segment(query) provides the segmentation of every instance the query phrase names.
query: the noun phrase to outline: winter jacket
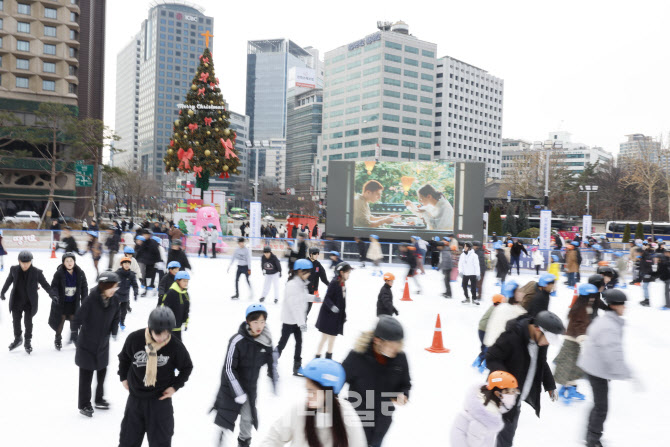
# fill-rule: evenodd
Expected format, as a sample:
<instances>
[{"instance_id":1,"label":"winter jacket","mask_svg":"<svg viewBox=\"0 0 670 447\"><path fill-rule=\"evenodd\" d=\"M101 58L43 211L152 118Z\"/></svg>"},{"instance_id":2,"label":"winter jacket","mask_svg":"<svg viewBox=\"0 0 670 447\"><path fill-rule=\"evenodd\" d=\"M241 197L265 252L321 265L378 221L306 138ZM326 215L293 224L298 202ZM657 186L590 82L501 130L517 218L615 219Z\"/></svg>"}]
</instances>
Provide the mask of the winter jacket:
<instances>
[{"instance_id":1,"label":"winter jacket","mask_svg":"<svg viewBox=\"0 0 670 447\"><path fill-rule=\"evenodd\" d=\"M496 267L495 265L496 273L496 278L502 278L506 277L509 271L510 265L509 261L505 255L504 251L498 248L496 256Z\"/></svg>"},{"instance_id":2,"label":"winter jacket","mask_svg":"<svg viewBox=\"0 0 670 447\"><path fill-rule=\"evenodd\" d=\"M536 265L543 266L544 264L544 258L543 253L539 250L537 250L533 252L532 256L533 264Z\"/></svg>"},{"instance_id":3,"label":"winter jacket","mask_svg":"<svg viewBox=\"0 0 670 447\"><path fill-rule=\"evenodd\" d=\"M493 346L486 351L486 360L487 368L491 371L506 371L513 375L517 380L520 390L523 390L531 359L528 348L530 337L528 326L533 319L528 316L523 316L509 322L506 331L502 333ZM529 393L525 400L534 409L539 418L541 405L541 387L543 386L545 391L551 391L556 389L554 378L546 360L548 346L538 346L537 363L535 374Z\"/></svg>"},{"instance_id":4,"label":"winter jacket","mask_svg":"<svg viewBox=\"0 0 670 447\"><path fill-rule=\"evenodd\" d=\"M496 307L495 305L491 305L483 315L480 319L478 327L478 330L485 332L486 332L487 325L491 315Z\"/></svg>"},{"instance_id":5,"label":"winter jacket","mask_svg":"<svg viewBox=\"0 0 670 447\"><path fill-rule=\"evenodd\" d=\"M160 256L160 261L155 264L155 269L161 271L166 271L167 254L163 246L159 244L158 245L158 249Z\"/></svg>"},{"instance_id":6,"label":"winter jacket","mask_svg":"<svg viewBox=\"0 0 670 447\"><path fill-rule=\"evenodd\" d=\"M258 430L258 421L256 408L257 384L261 367L266 364L268 368L268 375L276 386L278 378L276 368L276 355L273 350L271 336L267 325L259 337L253 338L247 330L248 324L244 321L240 326L237 333L230 339L221 376L221 385L213 408L217 413L214 423L225 429L233 430L242 405L239 401L246 397L251 407L253 426Z\"/></svg>"},{"instance_id":7,"label":"winter jacket","mask_svg":"<svg viewBox=\"0 0 670 447\"><path fill-rule=\"evenodd\" d=\"M372 261L382 260L383 256L381 245L377 240L371 242L369 248L368 248L366 257Z\"/></svg>"},{"instance_id":8,"label":"winter jacket","mask_svg":"<svg viewBox=\"0 0 670 447\"><path fill-rule=\"evenodd\" d=\"M76 347L75 364L84 370L99 370L107 367L109 360L109 336L117 334L120 316L119 303L118 299L115 295L109 298L107 307L103 304L103 299L96 285L82 302L81 306L72 320L72 332L79 330Z\"/></svg>"},{"instance_id":9,"label":"winter jacket","mask_svg":"<svg viewBox=\"0 0 670 447\"><path fill-rule=\"evenodd\" d=\"M614 310L605 312L591 323L586 332L587 337L583 344L577 362L577 366L590 375L609 380L622 380L631 378L632 374L624 358L623 349L623 328L625 321Z\"/></svg>"},{"instance_id":10,"label":"winter jacket","mask_svg":"<svg viewBox=\"0 0 670 447\"><path fill-rule=\"evenodd\" d=\"M575 338L586 334L587 329L591 321L590 315L593 311L590 307L589 301L592 296L579 296L568 313L568 324L565 336ZM598 295L600 294L594 294L596 300L599 300Z\"/></svg>"},{"instance_id":11,"label":"winter jacket","mask_svg":"<svg viewBox=\"0 0 670 447\"><path fill-rule=\"evenodd\" d=\"M504 425L501 413L495 402L491 401L485 406L484 404L485 398L481 391L480 386L476 386L467 393L464 405L464 411L458 414L453 423L451 431L451 447L494 447L496 444L496 435L503 429Z\"/></svg>"},{"instance_id":12,"label":"winter jacket","mask_svg":"<svg viewBox=\"0 0 670 447\"><path fill-rule=\"evenodd\" d=\"M43 271L31 265L26 272L27 278L27 284L25 285L27 293L27 298L30 303L33 317L38 312L38 283L53 300L58 299L57 292L52 289L43 274ZM14 284L9 300L9 309L11 313L16 305L22 305L18 301L20 293L16 289L24 285L19 283L19 272L21 269L20 265L10 266L10 271L0 294L3 297L12 283Z\"/></svg>"},{"instance_id":13,"label":"winter jacket","mask_svg":"<svg viewBox=\"0 0 670 447\"><path fill-rule=\"evenodd\" d=\"M148 356L146 352L145 327L129 334L119 355L119 368L118 373L121 381L127 380L130 394L138 399L159 399L167 388L172 387L176 390L181 389L189 379L193 366L189 353L180 340L175 337L171 337L170 341L157 352L157 378L155 386L149 387L144 385L144 381ZM178 376L174 373L178 370Z\"/></svg>"},{"instance_id":14,"label":"winter jacket","mask_svg":"<svg viewBox=\"0 0 670 447\"><path fill-rule=\"evenodd\" d=\"M208 241L210 244L214 243L218 243L219 235L219 234L218 230L214 229L213 229L209 232Z\"/></svg>"},{"instance_id":15,"label":"winter jacket","mask_svg":"<svg viewBox=\"0 0 670 447\"><path fill-rule=\"evenodd\" d=\"M354 348L347 356L342 364L346 373L346 381L349 385L349 393L348 400L353 403L363 422L371 422L370 410L372 410L372 422L393 416L383 410L387 409L392 412L396 409L391 402L398 394L402 393L409 397L411 382L407 359L404 352L399 352L395 358L386 358L386 363L382 364L376 359L373 349L373 332L369 331L361 334L357 340ZM372 398L373 402L368 402L368 398Z\"/></svg>"},{"instance_id":16,"label":"winter jacket","mask_svg":"<svg viewBox=\"0 0 670 447\"><path fill-rule=\"evenodd\" d=\"M233 256L229 265L230 267L236 261L238 266L251 266L251 255L250 250L246 247L239 247L239 245L233 254Z\"/></svg>"},{"instance_id":17,"label":"winter jacket","mask_svg":"<svg viewBox=\"0 0 670 447\"><path fill-rule=\"evenodd\" d=\"M168 253L167 262L168 264L173 261L179 262L181 266L179 271L183 271L186 269L192 269L185 252L180 249L170 249Z\"/></svg>"},{"instance_id":18,"label":"winter jacket","mask_svg":"<svg viewBox=\"0 0 670 447\"><path fill-rule=\"evenodd\" d=\"M438 266L438 269L443 271L448 270L452 270L453 266L453 260L451 251L449 246L444 246L441 251L440 258L440 262Z\"/></svg>"},{"instance_id":19,"label":"winter jacket","mask_svg":"<svg viewBox=\"0 0 670 447\"><path fill-rule=\"evenodd\" d=\"M105 242L105 245L110 252L112 251L117 252L119 251L120 239L120 234L117 232L113 232L112 234L108 236Z\"/></svg>"},{"instance_id":20,"label":"winter jacket","mask_svg":"<svg viewBox=\"0 0 670 447\"><path fill-rule=\"evenodd\" d=\"M164 296L161 302L161 305L169 308L174 312L176 324L173 331L182 331L182 325L188 327L189 320L190 302L188 291L180 288L176 280Z\"/></svg>"},{"instance_id":21,"label":"winter jacket","mask_svg":"<svg viewBox=\"0 0 670 447\"><path fill-rule=\"evenodd\" d=\"M506 326L509 321L513 320L526 313L527 313L525 308L518 304L500 303L492 312L488 320L485 332L484 345L488 347L494 345L500 335L506 330Z\"/></svg>"},{"instance_id":22,"label":"winter jacket","mask_svg":"<svg viewBox=\"0 0 670 447\"><path fill-rule=\"evenodd\" d=\"M84 272L79 266L75 265L73 269L73 273L76 278L76 285L74 290L68 290L66 283L66 273L67 271L63 265L60 265L54 274L51 284L51 290L58 295L57 300L52 301L48 324L52 329L57 330L61 323L64 310L64 305L68 298L74 302L74 309L75 313L79 309L82 299L88 295L88 286L86 276Z\"/></svg>"},{"instance_id":23,"label":"winter jacket","mask_svg":"<svg viewBox=\"0 0 670 447\"><path fill-rule=\"evenodd\" d=\"M288 442L293 447L310 447L305 435L306 406L303 402L296 404L279 418L275 422L270 428L265 438L259 446L263 447L284 447ZM358 415L347 400L337 397L343 419L349 447L367 447L368 445L364 430ZM330 421L330 415L318 413L320 417L315 418L316 433L322 447L333 447L332 425Z\"/></svg>"},{"instance_id":24,"label":"winter jacket","mask_svg":"<svg viewBox=\"0 0 670 447\"><path fill-rule=\"evenodd\" d=\"M409 268L409 272L407 276L413 276L417 267L417 262L415 254L413 251L408 250L404 252L400 252L400 257L403 262L407 264Z\"/></svg>"},{"instance_id":25,"label":"winter jacket","mask_svg":"<svg viewBox=\"0 0 670 447\"><path fill-rule=\"evenodd\" d=\"M285 292L285 298L282 305L281 320L283 324L301 326L306 324L307 303L314 300L312 296L311 300L307 288L307 281L304 281L296 275L286 283Z\"/></svg>"},{"instance_id":26,"label":"winter jacket","mask_svg":"<svg viewBox=\"0 0 670 447\"><path fill-rule=\"evenodd\" d=\"M60 247L63 248L66 253L69 252L80 254L79 253L78 247L76 241L73 236L69 236L60 240Z\"/></svg>"},{"instance_id":27,"label":"winter jacket","mask_svg":"<svg viewBox=\"0 0 670 447\"><path fill-rule=\"evenodd\" d=\"M378 295L377 302L377 316L382 315L398 315L398 311L393 304L393 296L391 288L388 284L384 284L381 289Z\"/></svg>"},{"instance_id":28,"label":"winter jacket","mask_svg":"<svg viewBox=\"0 0 670 447\"><path fill-rule=\"evenodd\" d=\"M181 240L183 236L183 234L179 228L175 227L174 227L169 230L168 235L171 241L172 240Z\"/></svg>"},{"instance_id":29,"label":"winter jacket","mask_svg":"<svg viewBox=\"0 0 670 447\"><path fill-rule=\"evenodd\" d=\"M484 272L487 270L486 263L485 254L484 250L480 248L480 249L475 250L479 263L479 269L480 273Z\"/></svg>"},{"instance_id":30,"label":"winter jacket","mask_svg":"<svg viewBox=\"0 0 670 447\"><path fill-rule=\"evenodd\" d=\"M472 249L467 252L463 252L460 256L458 265L459 273L464 276L480 276L480 266L479 259L477 255Z\"/></svg>"},{"instance_id":31,"label":"winter jacket","mask_svg":"<svg viewBox=\"0 0 670 447\"><path fill-rule=\"evenodd\" d=\"M536 286L536 291L533 299L528 310L530 316L534 317L542 311L545 311L549 309L550 293L542 289L538 286Z\"/></svg>"},{"instance_id":32,"label":"winter jacket","mask_svg":"<svg viewBox=\"0 0 670 447\"><path fill-rule=\"evenodd\" d=\"M157 242L151 239L146 239L136 250L136 257L138 262L147 265L153 265L162 261L161 257L158 244Z\"/></svg>"},{"instance_id":33,"label":"winter jacket","mask_svg":"<svg viewBox=\"0 0 670 447\"><path fill-rule=\"evenodd\" d=\"M656 265L656 271L654 271L654 264L653 255L645 251L645 252L640 260L640 276L643 282L653 282L658 276L658 265Z\"/></svg>"},{"instance_id":34,"label":"winter jacket","mask_svg":"<svg viewBox=\"0 0 670 447\"><path fill-rule=\"evenodd\" d=\"M520 257L521 253L522 252L526 254L526 256L528 256L528 252L526 250L525 246L520 242L515 242L511 248L510 253L511 257Z\"/></svg>"},{"instance_id":35,"label":"winter jacket","mask_svg":"<svg viewBox=\"0 0 670 447\"><path fill-rule=\"evenodd\" d=\"M201 229L198 233L200 243L208 243L209 241L210 234L208 230L204 229Z\"/></svg>"},{"instance_id":36,"label":"winter jacket","mask_svg":"<svg viewBox=\"0 0 670 447\"><path fill-rule=\"evenodd\" d=\"M134 272L137 280L140 280L142 277L141 269L138 262L135 258L136 257L132 257L131 260L131 265L130 270Z\"/></svg>"},{"instance_id":37,"label":"winter jacket","mask_svg":"<svg viewBox=\"0 0 670 447\"><path fill-rule=\"evenodd\" d=\"M261 260L261 266L264 274L272 274L281 273L282 270L280 261L277 256L272 252L269 259L262 255Z\"/></svg>"},{"instance_id":38,"label":"winter jacket","mask_svg":"<svg viewBox=\"0 0 670 447\"><path fill-rule=\"evenodd\" d=\"M568 273L575 273L579 271L579 266L578 257L576 251L573 249L567 251L565 255L565 266Z\"/></svg>"},{"instance_id":39,"label":"winter jacket","mask_svg":"<svg viewBox=\"0 0 670 447\"><path fill-rule=\"evenodd\" d=\"M118 299L119 303L126 302L130 301L130 291L132 287L136 300L139 294L138 291L137 278L135 274L132 270L126 270L120 267L116 272L120 279L119 288L115 295Z\"/></svg>"},{"instance_id":40,"label":"winter jacket","mask_svg":"<svg viewBox=\"0 0 670 447\"><path fill-rule=\"evenodd\" d=\"M307 244L303 241L299 242L296 240L289 254L289 270L292 270L294 264L296 260L301 259L305 259L307 254Z\"/></svg>"},{"instance_id":41,"label":"winter jacket","mask_svg":"<svg viewBox=\"0 0 670 447\"><path fill-rule=\"evenodd\" d=\"M168 271L168 273L164 275L159 282L158 289L158 306L160 306L163 298L170 288L175 281L175 276Z\"/></svg>"},{"instance_id":42,"label":"winter jacket","mask_svg":"<svg viewBox=\"0 0 670 447\"><path fill-rule=\"evenodd\" d=\"M308 293L313 294L318 291L319 281L320 279L327 287L330 283L326 274L325 270L322 265L318 260L313 260L312 263L313 265L309 279L308 286Z\"/></svg>"},{"instance_id":43,"label":"winter jacket","mask_svg":"<svg viewBox=\"0 0 670 447\"><path fill-rule=\"evenodd\" d=\"M344 324L346 320L346 287L342 285L338 279L334 279L329 285L320 310L316 324L316 328L321 332L330 335L342 335Z\"/></svg>"}]
</instances>

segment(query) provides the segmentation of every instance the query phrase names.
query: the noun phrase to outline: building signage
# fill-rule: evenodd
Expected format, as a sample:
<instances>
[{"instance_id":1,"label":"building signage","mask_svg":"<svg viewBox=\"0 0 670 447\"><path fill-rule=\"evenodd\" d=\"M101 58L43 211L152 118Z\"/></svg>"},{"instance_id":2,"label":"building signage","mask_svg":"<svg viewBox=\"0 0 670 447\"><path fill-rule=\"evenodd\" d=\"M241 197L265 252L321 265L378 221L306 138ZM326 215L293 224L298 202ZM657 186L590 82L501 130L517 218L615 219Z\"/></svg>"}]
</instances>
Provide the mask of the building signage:
<instances>
[{"instance_id":1,"label":"building signage","mask_svg":"<svg viewBox=\"0 0 670 447\"><path fill-rule=\"evenodd\" d=\"M296 87L307 88L316 88L316 70L304 67L294 67L290 69L288 76L288 88Z\"/></svg>"},{"instance_id":2,"label":"building signage","mask_svg":"<svg viewBox=\"0 0 670 447\"><path fill-rule=\"evenodd\" d=\"M197 22L198 20L198 18L194 16L187 15L183 18L188 21Z\"/></svg>"},{"instance_id":3,"label":"building signage","mask_svg":"<svg viewBox=\"0 0 670 447\"><path fill-rule=\"evenodd\" d=\"M381 31L376 33L368 36L364 38L357 41L353 42L348 45L348 50L351 51L358 48L375 42L381 40Z\"/></svg>"},{"instance_id":4,"label":"building signage","mask_svg":"<svg viewBox=\"0 0 670 447\"><path fill-rule=\"evenodd\" d=\"M582 237L587 238L592 235L592 216L590 215L583 215L583 226Z\"/></svg>"},{"instance_id":5,"label":"building signage","mask_svg":"<svg viewBox=\"0 0 670 447\"><path fill-rule=\"evenodd\" d=\"M250 238L260 238L261 214L261 202L250 202L250 231L251 229Z\"/></svg>"}]
</instances>

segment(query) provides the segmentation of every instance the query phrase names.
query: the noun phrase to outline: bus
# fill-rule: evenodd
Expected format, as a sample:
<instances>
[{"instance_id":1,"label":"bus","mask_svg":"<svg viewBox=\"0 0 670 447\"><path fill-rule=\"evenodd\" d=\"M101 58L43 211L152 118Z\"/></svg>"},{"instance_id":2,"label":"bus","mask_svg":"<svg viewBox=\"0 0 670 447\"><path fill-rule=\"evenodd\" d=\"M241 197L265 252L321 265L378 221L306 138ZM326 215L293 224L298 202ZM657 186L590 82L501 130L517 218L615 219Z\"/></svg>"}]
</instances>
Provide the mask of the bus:
<instances>
[{"instance_id":1,"label":"bus","mask_svg":"<svg viewBox=\"0 0 670 447\"><path fill-rule=\"evenodd\" d=\"M631 235L631 241L635 239L635 233L638 221L607 221L605 233L608 239L612 242L622 242L624 230L627 223L630 227ZM653 225L654 238L670 239L670 222L654 222L647 221L641 222L643 226L644 238L645 239L652 237L652 223Z\"/></svg>"}]
</instances>

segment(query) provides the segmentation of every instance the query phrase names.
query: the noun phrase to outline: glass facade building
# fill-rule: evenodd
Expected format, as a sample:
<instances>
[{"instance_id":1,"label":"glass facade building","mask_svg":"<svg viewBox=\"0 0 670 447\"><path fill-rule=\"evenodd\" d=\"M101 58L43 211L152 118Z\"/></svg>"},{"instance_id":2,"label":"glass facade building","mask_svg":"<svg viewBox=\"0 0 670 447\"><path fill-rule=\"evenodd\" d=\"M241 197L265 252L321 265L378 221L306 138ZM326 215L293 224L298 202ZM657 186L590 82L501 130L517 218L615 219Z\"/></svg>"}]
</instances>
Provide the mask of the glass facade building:
<instances>
[{"instance_id":1,"label":"glass facade building","mask_svg":"<svg viewBox=\"0 0 670 447\"><path fill-rule=\"evenodd\" d=\"M286 161L286 184L294 187L299 186L314 185L313 171L318 149L318 142L321 134L323 105L323 89L309 89L298 87L293 87L288 89L287 116Z\"/></svg>"}]
</instances>

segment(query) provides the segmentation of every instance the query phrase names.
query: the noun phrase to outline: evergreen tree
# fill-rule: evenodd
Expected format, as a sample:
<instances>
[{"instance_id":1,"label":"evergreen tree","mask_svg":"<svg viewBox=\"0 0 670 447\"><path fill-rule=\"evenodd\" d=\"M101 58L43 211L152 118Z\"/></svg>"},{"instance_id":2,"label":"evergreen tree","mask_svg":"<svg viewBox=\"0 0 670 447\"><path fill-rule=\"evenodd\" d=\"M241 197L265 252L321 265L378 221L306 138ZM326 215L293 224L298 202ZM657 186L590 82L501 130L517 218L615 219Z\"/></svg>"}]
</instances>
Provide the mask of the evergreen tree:
<instances>
[{"instance_id":1,"label":"evergreen tree","mask_svg":"<svg viewBox=\"0 0 670 447\"><path fill-rule=\"evenodd\" d=\"M631 229L630 224L626 224L624 230L622 241L623 243L627 243L630 242Z\"/></svg>"},{"instance_id":2,"label":"evergreen tree","mask_svg":"<svg viewBox=\"0 0 670 447\"><path fill-rule=\"evenodd\" d=\"M638 222L636 227L635 234L635 238L638 239L643 240L644 238L644 232L642 223Z\"/></svg>"},{"instance_id":3,"label":"evergreen tree","mask_svg":"<svg viewBox=\"0 0 670 447\"><path fill-rule=\"evenodd\" d=\"M236 133L229 126L229 113L225 109L224 101L215 74L212 54L208 47L200 57L200 63L184 102L184 107L179 111L180 116L173 124L173 135L164 160L166 172L178 171L195 174L196 186L203 191L208 190L210 177L228 178L232 174L239 174L240 161L235 148Z\"/></svg>"},{"instance_id":4,"label":"evergreen tree","mask_svg":"<svg viewBox=\"0 0 670 447\"><path fill-rule=\"evenodd\" d=\"M491 235L495 232L497 235L501 235L503 231L502 224L501 213L499 207L494 207L491 211L489 218L489 235Z\"/></svg>"},{"instance_id":5,"label":"evergreen tree","mask_svg":"<svg viewBox=\"0 0 670 447\"><path fill-rule=\"evenodd\" d=\"M523 205L521 205L517 222L517 228L519 233L520 233L530 228L530 225L526 211L526 207Z\"/></svg>"},{"instance_id":6,"label":"evergreen tree","mask_svg":"<svg viewBox=\"0 0 670 447\"><path fill-rule=\"evenodd\" d=\"M506 217L503 223L503 233L506 234L508 233L515 237L518 234L517 219L514 213L514 209L512 205L508 205L506 211Z\"/></svg>"}]
</instances>

